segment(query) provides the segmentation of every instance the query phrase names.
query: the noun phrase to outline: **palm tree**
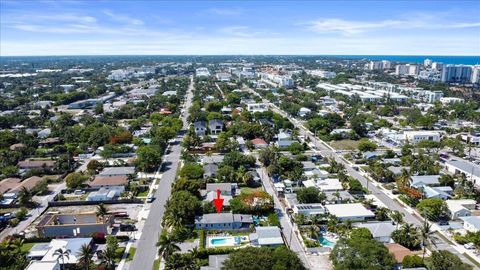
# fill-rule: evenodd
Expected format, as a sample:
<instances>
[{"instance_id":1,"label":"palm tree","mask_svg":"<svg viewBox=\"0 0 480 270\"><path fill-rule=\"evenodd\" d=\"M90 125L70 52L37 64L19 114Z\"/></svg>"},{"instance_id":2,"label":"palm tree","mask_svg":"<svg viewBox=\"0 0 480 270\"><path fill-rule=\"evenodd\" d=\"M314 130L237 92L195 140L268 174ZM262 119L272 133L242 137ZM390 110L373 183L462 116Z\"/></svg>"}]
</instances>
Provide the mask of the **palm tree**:
<instances>
[{"instance_id":1,"label":"palm tree","mask_svg":"<svg viewBox=\"0 0 480 270\"><path fill-rule=\"evenodd\" d=\"M338 218L332 215L330 215L327 222L327 227L328 231L332 232L336 232L338 228L339 221Z\"/></svg>"},{"instance_id":2,"label":"palm tree","mask_svg":"<svg viewBox=\"0 0 480 270\"><path fill-rule=\"evenodd\" d=\"M24 240L20 238L14 238L16 239L11 240L13 239L8 240L8 247L13 249L17 252L20 252L21 250L21 248L24 242Z\"/></svg>"},{"instance_id":3,"label":"palm tree","mask_svg":"<svg viewBox=\"0 0 480 270\"><path fill-rule=\"evenodd\" d=\"M93 258L94 252L92 246L88 244L83 244L77 254L78 259L81 264L85 266L85 270L89 270L90 269L90 265L92 261L92 256Z\"/></svg>"},{"instance_id":4,"label":"palm tree","mask_svg":"<svg viewBox=\"0 0 480 270\"><path fill-rule=\"evenodd\" d=\"M319 225L321 223L322 219L321 215L311 215L310 217L310 221L312 225Z\"/></svg>"},{"instance_id":5,"label":"palm tree","mask_svg":"<svg viewBox=\"0 0 480 270\"><path fill-rule=\"evenodd\" d=\"M18 196L19 198L19 202L23 205L27 205L32 203L32 200L33 194L30 190L23 186L19 192Z\"/></svg>"},{"instance_id":6,"label":"palm tree","mask_svg":"<svg viewBox=\"0 0 480 270\"><path fill-rule=\"evenodd\" d=\"M114 269L115 264L116 254L115 250L111 249L112 248L107 248L107 249L98 253L98 257L101 261L101 263L105 265L106 269Z\"/></svg>"},{"instance_id":7,"label":"palm tree","mask_svg":"<svg viewBox=\"0 0 480 270\"><path fill-rule=\"evenodd\" d=\"M337 191L333 193L333 197L337 198L336 199L337 202L341 197L340 193L341 192Z\"/></svg>"},{"instance_id":8,"label":"palm tree","mask_svg":"<svg viewBox=\"0 0 480 270\"><path fill-rule=\"evenodd\" d=\"M397 186L399 190L401 190L409 186L410 180L410 172L405 169L402 169L402 174L396 180Z\"/></svg>"},{"instance_id":9,"label":"palm tree","mask_svg":"<svg viewBox=\"0 0 480 270\"><path fill-rule=\"evenodd\" d=\"M162 220L162 225L166 228L170 229L171 228L178 228L183 226L183 218L179 216L175 215L175 213L169 213L165 215L163 221Z\"/></svg>"},{"instance_id":10,"label":"palm tree","mask_svg":"<svg viewBox=\"0 0 480 270\"><path fill-rule=\"evenodd\" d=\"M198 269L202 264L202 262L200 258L199 257L199 251L197 247L195 247L189 251L192 260L194 264L192 268L193 269Z\"/></svg>"},{"instance_id":11,"label":"palm tree","mask_svg":"<svg viewBox=\"0 0 480 270\"><path fill-rule=\"evenodd\" d=\"M307 232L309 237L313 239L318 239L319 235L320 228L319 227L315 225L312 225L308 227Z\"/></svg>"},{"instance_id":12,"label":"palm tree","mask_svg":"<svg viewBox=\"0 0 480 270\"><path fill-rule=\"evenodd\" d=\"M180 247L176 245L176 239L170 235L166 233L162 233L160 236L159 240L156 245L160 247L159 248L158 252L160 256L162 256L165 261L167 261L170 255L177 251L180 251Z\"/></svg>"},{"instance_id":13,"label":"palm tree","mask_svg":"<svg viewBox=\"0 0 480 270\"><path fill-rule=\"evenodd\" d=\"M105 223L105 216L108 215L109 210L108 209L103 203L102 203L97 206L97 208L96 215L101 217L102 218L102 222Z\"/></svg>"},{"instance_id":14,"label":"palm tree","mask_svg":"<svg viewBox=\"0 0 480 270\"><path fill-rule=\"evenodd\" d=\"M436 244L432 241L431 240L431 235L433 232L431 228L431 224L426 220L424 220L424 222L421 228L420 229L421 238L422 240L423 254L422 258L424 259L426 252L426 248L428 243L430 242L434 244L434 245Z\"/></svg>"},{"instance_id":15,"label":"palm tree","mask_svg":"<svg viewBox=\"0 0 480 270\"><path fill-rule=\"evenodd\" d=\"M404 214L397 210L394 211L390 213L392 214L390 216L395 223L396 225L396 229L398 229L399 225L404 222L403 221Z\"/></svg>"},{"instance_id":16,"label":"palm tree","mask_svg":"<svg viewBox=\"0 0 480 270\"><path fill-rule=\"evenodd\" d=\"M69 249L60 248L56 250L55 251L53 254L55 256L57 256L57 260L61 260L62 261L61 268L64 268L65 260L66 257L68 260L71 252Z\"/></svg>"}]
</instances>

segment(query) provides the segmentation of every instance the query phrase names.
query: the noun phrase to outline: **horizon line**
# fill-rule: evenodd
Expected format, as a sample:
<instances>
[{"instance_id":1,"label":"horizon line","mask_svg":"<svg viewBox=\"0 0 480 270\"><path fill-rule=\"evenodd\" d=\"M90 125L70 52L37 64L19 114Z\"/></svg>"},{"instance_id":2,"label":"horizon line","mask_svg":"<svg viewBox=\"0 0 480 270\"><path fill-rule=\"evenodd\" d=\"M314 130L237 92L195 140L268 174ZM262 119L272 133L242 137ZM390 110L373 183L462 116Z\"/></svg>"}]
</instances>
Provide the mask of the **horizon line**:
<instances>
[{"instance_id":1,"label":"horizon line","mask_svg":"<svg viewBox=\"0 0 480 270\"><path fill-rule=\"evenodd\" d=\"M480 55L469 55L457 54L453 55L433 54L45 54L41 55L0 55L0 58L9 57L54 57L77 56L421 56L444 57L480 57Z\"/></svg>"}]
</instances>

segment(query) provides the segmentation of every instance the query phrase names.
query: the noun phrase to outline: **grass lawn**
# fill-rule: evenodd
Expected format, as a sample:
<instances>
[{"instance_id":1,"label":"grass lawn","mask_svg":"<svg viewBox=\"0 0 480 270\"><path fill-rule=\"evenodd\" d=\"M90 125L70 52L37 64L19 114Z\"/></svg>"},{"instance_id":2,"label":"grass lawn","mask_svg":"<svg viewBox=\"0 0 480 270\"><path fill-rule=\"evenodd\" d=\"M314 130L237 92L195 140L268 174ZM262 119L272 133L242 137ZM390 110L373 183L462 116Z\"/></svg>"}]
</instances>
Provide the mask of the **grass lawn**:
<instances>
[{"instance_id":1,"label":"grass lawn","mask_svg":"<svg viewBox=\"0 0 480 270\"><path fill-rule=\"evenodd\" d=\"M249 194L255 191L261 191L262 189L262 187L254 188L247 187L243 187L241 188L240 189L241 193L248 194Z\"/></svg>"},{"instance_id":2,"label":"grass lawn","mask_svg":"<svg viewBox=\"0 0 480 270\"><path fill-rule=\"evenodd\" d=\"M133 260L134 254L135 256L136 248L132 247L129 250L128 255L126 259L126 261L130 261Z\"/></svg>"},{"instance_id":3,"label":"grass lawn","mask_svg":"<svg viewBox=\"0 0 480 270\"><path fill-rule=\"evenodd\" d=\"M342 140L338 141L332 141L329 143L334 149L341 150L356 150L358 146L359 142L360 141L348 140Z\"/></svg>"},{"instance_id":4,"label":"grass lawn","mask_svg":"<svg viewBox=\"0 0 480 270\"><path fill-rule=\"evenodd\" d=\"M154 263L152 269L153 270L159 270L160 266L160 261L161 260L157 259L153 261L155 262Z\"/></svg>"},{"instance_id":5,"label":"grass lawn","mask_svg":"<svg viewBox=\"0 0 480 270\"><path fill-rule=\"evenodd\" d=\"M125 247L120 247L116 249L115 252L116 255L115 262L119 263L121 260L125 251Z\"/></svg>"},{"instance_id":6,"label":"grass lawn","mask_svg":"<svg viewBox=\"0 0 480 270\"><path fill-rule=\"evenodd\" d=\"M143 191L144 192L139 192L137 196L138 197L147 197L147 196L149 192L148 188L147 190Z\"/></svg>"},{"instance_id":7,"label":"grass lawn","mask_svg":"<svg viewBox=\"0 0 480 270\"><path fill-rule=\"evenodd\" d=\"M22 252L27 252L36 244L38 243L23 243L20 249L21 249Z\"/></svg>"}]
</instances>

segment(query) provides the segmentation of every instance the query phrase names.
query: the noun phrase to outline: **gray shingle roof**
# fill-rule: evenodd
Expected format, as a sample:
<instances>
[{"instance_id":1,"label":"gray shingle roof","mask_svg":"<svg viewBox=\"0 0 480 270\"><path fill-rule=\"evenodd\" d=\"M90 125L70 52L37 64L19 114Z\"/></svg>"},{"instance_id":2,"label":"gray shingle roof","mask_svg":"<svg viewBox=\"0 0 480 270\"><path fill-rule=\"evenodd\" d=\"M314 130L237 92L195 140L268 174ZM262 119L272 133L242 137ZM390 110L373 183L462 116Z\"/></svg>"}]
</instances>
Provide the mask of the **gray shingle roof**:
<instances>
[{"instance_id":1,"label":"gray shingle roof","mask_svg":"<svg viewBox=\"0 0 480 270\"><path fill-rule=\"evenodd\" d=\"M446 163L458 168L460 170L464 171L468 173L472 173L473 171L473 175L477 177L480 177L480 166L476 164L467 161L457 160L450 160L446 162Z\"/></svg>"},{"instance_id":2,"label":"gray shingle roof","mask_svg":"<svg viewBox=\"0 0 480 270\"><path fill-rule=\"evenodd\" d=\"M105 167L99 174L100 176L113 175L127 175L134 174L135 172L135 167Z\"/></svg>"}]
</instances>

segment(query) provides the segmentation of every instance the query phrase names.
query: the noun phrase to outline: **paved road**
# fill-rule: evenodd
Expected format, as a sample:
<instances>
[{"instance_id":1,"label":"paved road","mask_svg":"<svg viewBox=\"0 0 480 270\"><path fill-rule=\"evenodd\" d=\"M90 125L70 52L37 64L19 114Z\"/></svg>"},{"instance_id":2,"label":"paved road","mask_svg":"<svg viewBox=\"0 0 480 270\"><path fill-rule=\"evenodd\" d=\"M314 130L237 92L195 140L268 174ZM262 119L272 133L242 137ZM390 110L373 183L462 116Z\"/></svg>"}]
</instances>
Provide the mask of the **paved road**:
<instances>
[{"instance_id":1,"label":"paved road","mask_svg":"<svg viewBox=\"0 0 480 270\"><path fill-rule=\"evenodd\" d=\"M161 231L161 223L165 210L165 205L171 193L171 186L175 178L180 159L182 146L180 145L181 137L175 140L178 142L172 146L169 154L164 158L163 165L165 167L157 190L155 195L155 199L151 206L147 220L145 222L140 239L138 240L136 252L132 262L130 264L128 269L137 270L148 270L152 269L157 252L156 242ZM187 129L188 125L187 121L188 113L188 108L191 106L193 85L193 77L191 77L191 83L187 92L187 99L184 107L187 108L182 116L183 126L183 132Z\"/></svg>"},{"instance_id":2,"label":"paved road","mask_svg":"<svg viewBox=\"0 0 480 270\"><path fill-rule=\"evenodd\" d=\"M361 182L361 184L369 190L371 194L375 195L385 206L391 210L397 210L404 214L404 219L406 222L421 226L424 219L416 215L414 215L400 204L387 195L384 191L373 184L356 170L329 146L318 138L299 121L288 115L282 110L262 97L256 92L249 88L243 88L254 94L261 97L263 102L270 104L270 107L273 111L291 119L293 124L299 129L299 134L304 136L314 143L316 149L324 157L334 158L338 162L344 165L349 174ZM457 255L463 261L469 264L473 263L461 253L460 253L451 245L439 237L434 240L437 244L436 249L443 250L447 250Z\"/></svg>"},{"instance_id":3,"label":"paved road","mask_svg":"<svg viewBox=\"0 0 480 270\"><path fill-rule=\"evenodd\" d=\"M265 171L261 163L257 159L257 173L261 176L263 186L266 192L272 195L274 199L274 207L277 214L279 218L282 230L284 237L289 248L297 254L304 264L308 269L312 269L306 256L305 251L299 240L295 234L290 221L288 215L285 211L274 190L274 188L269 176Z\"/></svg>"}]
</instances>

